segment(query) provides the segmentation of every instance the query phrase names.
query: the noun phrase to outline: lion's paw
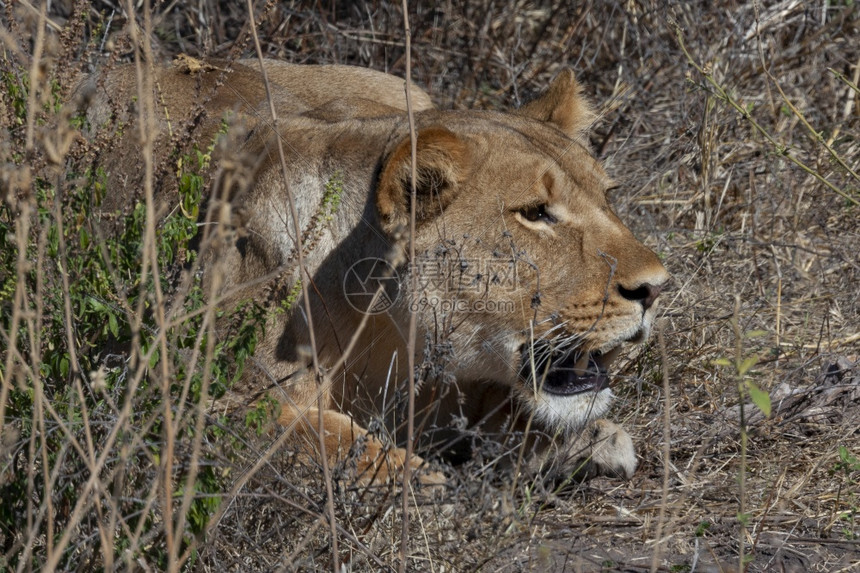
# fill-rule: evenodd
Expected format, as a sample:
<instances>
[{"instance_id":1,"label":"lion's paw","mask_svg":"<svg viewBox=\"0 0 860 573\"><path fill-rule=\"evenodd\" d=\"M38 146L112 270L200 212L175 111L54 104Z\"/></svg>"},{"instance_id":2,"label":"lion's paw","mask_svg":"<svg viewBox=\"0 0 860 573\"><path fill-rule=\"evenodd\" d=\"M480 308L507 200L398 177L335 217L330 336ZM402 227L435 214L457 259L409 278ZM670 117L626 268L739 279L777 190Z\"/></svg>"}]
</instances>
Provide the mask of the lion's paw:
<instances>
[{"instance_id":1,"label":"lion's paw","mask_svg":"<svg viewBox=\"0 0 860 573\"><path fill-rule=\"evenodd\" d=\"M602 476L625 479L631 479L637 465L636 455L631 437L626 431L612 422L604 419L599 419L592 422L573 437L560 444L556 443L546 449L542 456L540 472L556 481L567 482L571 480L583 481Z\"/></svg>"},{"instance_id":2,"label":"lion's paw","mask_svg":"<svg viewBox=\"0 0 860 573\"><path fill-rule=\"evenodd\" d=\"M594 475L601 475L629 480L634 474L637 464L635 450L632 439L626 431L614 423L604 419L600 419L595 421L585 429L585 433L588 437L591 450L591 457L590 462L593 468Z\"/></svg>"},{"instance_id":3,"label":"lion's paw","mask_svg":"<svg viewBox=\"0 0 860 573\"><path fill-rule=\"evenodd\" d=\"M355 445L362 450L356 459L356 472L359 482L365 484L382 484L401 479L407 458L407 451L403 448L396 448L386 447L382 442L371 436L367 436L361 445ZM418 483L424 486L437 488L444 486L447 482L447 478L443 473L429 469L429 464L419 456L414 454L409 458L409 466Z\"/></svg>"}]
</instances>

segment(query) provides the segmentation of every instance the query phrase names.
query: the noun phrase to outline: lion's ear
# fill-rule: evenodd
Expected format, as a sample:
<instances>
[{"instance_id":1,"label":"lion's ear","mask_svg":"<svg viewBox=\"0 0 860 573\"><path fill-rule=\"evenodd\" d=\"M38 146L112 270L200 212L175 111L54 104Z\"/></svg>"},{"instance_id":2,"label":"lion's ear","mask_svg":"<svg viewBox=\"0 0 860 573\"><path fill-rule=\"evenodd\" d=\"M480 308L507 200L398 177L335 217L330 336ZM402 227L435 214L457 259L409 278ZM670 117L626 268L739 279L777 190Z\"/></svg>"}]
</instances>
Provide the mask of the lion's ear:
<instances>
[{"instance_id":1,"label":"lion's ear","mask_svg":"<svg viewBox=\"0 0 860 573\"><path fill-rule=\"evenodd\" d=\"M547 90L541 96L518 109L515 113L540 121L552 123L571 138L575 138L582 134L590 127L596 116L586 99L581 95L582 90L571 69L565 69L554 79Z\"/></svg>"},{"instance_id":2,"label":"lion's ear","mask_svg":"<svg viewBox=\"0 0 860 573\"><path fill-rule=\"evenodd\" d=\"M442 127L428 127L420 130L417 135L416 158L416 225L421 224L440 214L455 197L462 182L466 179L470 166L470 154L466 142L452 132ZM408 228L410 219L411 187L411 139L407 136L399 143L382 168L377 191L376 202L383 229L390 234L400 229Z\"/></svg>"}]
</instances>

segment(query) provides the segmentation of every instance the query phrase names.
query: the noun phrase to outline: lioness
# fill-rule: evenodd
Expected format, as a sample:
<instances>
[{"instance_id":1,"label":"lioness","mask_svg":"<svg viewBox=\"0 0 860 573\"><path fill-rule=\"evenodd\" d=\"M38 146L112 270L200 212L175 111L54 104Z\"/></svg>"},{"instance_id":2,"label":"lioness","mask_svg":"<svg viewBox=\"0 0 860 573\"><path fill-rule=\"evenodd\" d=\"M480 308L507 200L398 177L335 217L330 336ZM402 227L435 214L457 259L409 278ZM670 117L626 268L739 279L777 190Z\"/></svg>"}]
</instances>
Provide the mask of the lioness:
<instances>
[{"instance_id":1,"label":"lioness","mask_svg":"<svg viewBox=\"0 0 860 573\"><path fill-rule=\"evenodd\" d=\"M266 61L279 122L272 124L258 61L244 63L211 62L193 72L178 65L155 70L156 126L166 141L169 122L198 121L200 138L213 136L225 111L245 127L225 159L252 158L256 164L245 191L231 198L232 209L244 212L241 232L209 264L224 273L221 291L233 301L249 296L277 305L299 286L308 289L309 309L298 298L287 313L273 315L240 391L254 396L270 387L282 404L279 422L292 431L296 443L318 444L318 396L321 391L326 452L331 464L348 457L363 481L383 481L407 463L404 449L386 446L382 428L404 441L410 314L416 313L417 439L425 452L455 451L487 433L528 448L531 467L565 477L574 474L631 477L637 462L629 434L602 418L612 399L608 369L624 344L645 341L652 325L656 300L669 276L653 252L637 241L608 205L605 194L612 182L589 150L584 136L593 116L571 71L562 71L541 97L514 112L434 110L427 94L413 89L417 137L416 176L412 177L410 132L402 81L376 72L356 74L354 69L286 66ZM129 106L136 92L134 68L122 66L91 82L90 120L96 126ZM103 158L118 186L113 205L125 204L138 186L136 141L126 142ZM415 228L409 237L412 185L415 189ZM421 480L436 483L444 476L424 471ZM299 229L293 223L289 196L294 199ZM417 455L407 462L419 469L424 461ZM167 192L158 199L167 204L177 201ZM297 265L299 249L304 256L304 275ZM408 239L414 240L414 259L409 259ZM312 352L317 352L320 372L313 368ZM277 147L279 139L286 159L282 166Z\"/></svg>"}]
</instances>

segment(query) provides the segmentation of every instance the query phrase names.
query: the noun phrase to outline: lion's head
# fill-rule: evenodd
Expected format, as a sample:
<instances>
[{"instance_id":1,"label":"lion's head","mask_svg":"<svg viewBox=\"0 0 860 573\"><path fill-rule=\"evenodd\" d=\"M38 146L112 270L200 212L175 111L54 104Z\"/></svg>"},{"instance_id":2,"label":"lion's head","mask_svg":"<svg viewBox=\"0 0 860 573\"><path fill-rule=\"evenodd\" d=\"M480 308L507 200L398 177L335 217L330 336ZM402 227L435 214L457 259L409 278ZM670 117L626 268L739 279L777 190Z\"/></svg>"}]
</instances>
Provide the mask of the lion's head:
<instances>
[{"instance_id":1,"label":"lion's head","mask_svg":"<svg viewBox=\"0 0 860 573\"><path fill-rule=\"evenodd\" d=\"M413 292L404 276L404 303L391 311L402 329L409 305L419 312L421 335L431 345L450 344L447 368L459 382L484 381L505 384L546 424L574 429L606 412L611 398L607 370L624 343L646 340L654 318L654 303L669 276L654 253L637 240L612 210L605 195L614 184L587 147L585 132L593 117L571 72L562 72L545 95L513 114L482 112L426 112L419 114L417 131L415 268L418 288ZM393 235L409 227L411 188L411 142L407 136L391 148L381 170L376 203L382 227Z\"/></svg>"}]
</instances>

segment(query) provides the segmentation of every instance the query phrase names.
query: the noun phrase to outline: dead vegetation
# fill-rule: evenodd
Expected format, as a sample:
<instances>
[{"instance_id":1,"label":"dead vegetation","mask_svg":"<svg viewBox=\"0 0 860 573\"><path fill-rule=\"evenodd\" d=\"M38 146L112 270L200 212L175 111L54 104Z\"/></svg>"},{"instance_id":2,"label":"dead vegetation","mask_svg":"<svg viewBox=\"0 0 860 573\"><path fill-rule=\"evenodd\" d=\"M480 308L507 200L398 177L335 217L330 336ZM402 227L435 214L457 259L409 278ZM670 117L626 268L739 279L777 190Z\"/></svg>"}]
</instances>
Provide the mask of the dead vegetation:
<instances>
[{"instance_id":1,"label":"dead vegetation","mask_svg":"<svg viewBox=\"0 0 860 573\"><path fill-rule=\"evenodd\" d=\"M614 415L636 439L641 465L630 483L602 479L556 491L528 481L513 488L491 469L492 451L448 472L452 485L440 499L418 492L410 502L408 556L400 556L401 490L356 488L335 467L333 480L339 560L348 571L478 571L738 571L809 571L853 571L860 566L860 364L860 91L860 9L855 2L650 2L595 0L576 2L483 1L411 5L412 76L443 108L504 108L529 100L563 67L572 67L602 113L591 142L619 185L612 198L622 219L660 255L675 280L662 302L664 349L655 341L622 362L615 386L619 399ZM200 370L215 353L215 340L186 340L212 327L205 320L159 337L132 284L113 299L88 297L73 284L91 275L58 270L57 261L87 261L80 216L73 236L56 227L64 210L85 208L75 188L98 189L99 175L86 171L98 154L97 144L85 144L57 118L77 74L133 58L139 38L148 36L156 62L179 53L234 58L251 53L246 4L207 0L193 4L159 3L146 20L143 10L128 14L126 2L53 2L42 20L39 2L3 2L0 52L2 144L0 148L0 384L0 570L196 569L218 571L331 570L331 539L321 474L280 449L264 407L246 420L227 419L197 406L169 409L170 392L148 368L159 344L198 348ZM350 63L404 75L403 19L398 2L257 2L258 32L266 55L303 63ZM770 415L765 417L751 387L770 393ZM163 416L175 416L177 434L165 435ZM112 339L117 347L95 349L90 341ZM56 339L63 352L42 344ZM212 432L195 431L204 420ZM186 306L190 319L200 307Z\"/></svg>"}]
</instances>

